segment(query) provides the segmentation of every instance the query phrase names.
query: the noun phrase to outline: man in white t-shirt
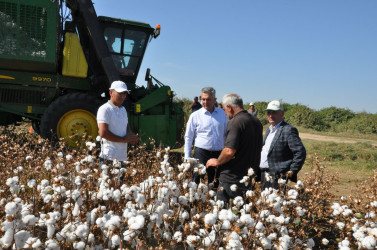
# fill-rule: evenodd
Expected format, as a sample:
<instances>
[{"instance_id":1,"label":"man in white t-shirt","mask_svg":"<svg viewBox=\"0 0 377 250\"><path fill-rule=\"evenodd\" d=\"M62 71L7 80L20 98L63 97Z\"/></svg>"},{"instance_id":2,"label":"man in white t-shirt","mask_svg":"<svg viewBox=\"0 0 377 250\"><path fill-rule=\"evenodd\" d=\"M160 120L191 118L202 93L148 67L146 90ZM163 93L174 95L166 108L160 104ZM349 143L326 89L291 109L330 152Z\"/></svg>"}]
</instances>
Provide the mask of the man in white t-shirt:
<instances>
[{"instance_id":1,"label":"man in white t-shirt","mask_svg":"<svg viewBox=\"0 0 377 250\"><path fill-rule=\"evenodd\" d=\"M110 100L99 108L97 114L97 121L99 130L99 134L101 138L101 145L100 162L112 161L116 159L121 162L127 160L127 143L135 144L139 141L139 137L131 131L128 122L127 111L122 105L126 98L128 92L126 84L122 81L115 81L111 84L110 91Z\"/></svg>"}]
</instances>

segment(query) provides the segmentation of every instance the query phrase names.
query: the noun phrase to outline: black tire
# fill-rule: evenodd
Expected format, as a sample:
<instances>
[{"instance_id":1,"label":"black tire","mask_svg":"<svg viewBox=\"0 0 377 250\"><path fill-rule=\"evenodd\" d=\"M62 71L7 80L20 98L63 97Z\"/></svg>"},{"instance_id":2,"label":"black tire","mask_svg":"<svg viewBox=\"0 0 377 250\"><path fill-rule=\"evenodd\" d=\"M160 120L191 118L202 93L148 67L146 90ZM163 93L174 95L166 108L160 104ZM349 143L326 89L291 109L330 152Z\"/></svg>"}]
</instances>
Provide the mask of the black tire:
<instances>
[{"instance_id":1,"label":"black tire","mask_svg":"<svg viewBox=\"0 0 377 250\"><path fill-rule=\"evenodd\" d=\"M45 111L42 117L40 127L41 137L55 141L60 137L63 137L72 148L77 146L76 140L74 140L72 134L77 135L81 135L85 133L97 136L98 132L98 129L96 121L96 114L101 104L100 100L93 96L91 96L85 93L69 93L54 100Z\"/></svg>"}]
</instances>

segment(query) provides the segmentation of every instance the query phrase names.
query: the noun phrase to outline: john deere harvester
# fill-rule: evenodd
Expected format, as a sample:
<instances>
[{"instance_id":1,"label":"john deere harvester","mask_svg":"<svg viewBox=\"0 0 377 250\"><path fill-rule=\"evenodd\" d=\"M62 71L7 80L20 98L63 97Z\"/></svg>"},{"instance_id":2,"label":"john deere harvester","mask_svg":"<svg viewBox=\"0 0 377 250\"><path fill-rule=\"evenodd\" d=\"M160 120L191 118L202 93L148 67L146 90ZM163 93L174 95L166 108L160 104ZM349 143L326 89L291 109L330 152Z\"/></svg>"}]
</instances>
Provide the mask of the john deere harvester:
<instances>
[{"instance_id":1,"label":"john deere harvester","mask_svg":"<svg viewBox=\"0 0 377 250\"><path fill-rule=\"evenodd\" d=\"M141 136L142 140L147 141L152 138L158 143L168 146L173 146L181 139L183 124L183 112L180 104L173 102L173 94L169 86L165 86L151 75L148 68L146 76L146 86L136 86L136 80L148 43L160 33L159 25L155 29L145 23L101 16L98 17L90 0L0 0L0 126L19 121L23 116L30 119L36 132L40 133L42 137L52 139L65 138L71 146L75 145L76 138L86 134L95 139L98 132L96 120L96 113L100 105L109 99L109 86L113 80L123 80L131 92L124 105L128 111L130 127Z\"/></svg>"}]
</instances>

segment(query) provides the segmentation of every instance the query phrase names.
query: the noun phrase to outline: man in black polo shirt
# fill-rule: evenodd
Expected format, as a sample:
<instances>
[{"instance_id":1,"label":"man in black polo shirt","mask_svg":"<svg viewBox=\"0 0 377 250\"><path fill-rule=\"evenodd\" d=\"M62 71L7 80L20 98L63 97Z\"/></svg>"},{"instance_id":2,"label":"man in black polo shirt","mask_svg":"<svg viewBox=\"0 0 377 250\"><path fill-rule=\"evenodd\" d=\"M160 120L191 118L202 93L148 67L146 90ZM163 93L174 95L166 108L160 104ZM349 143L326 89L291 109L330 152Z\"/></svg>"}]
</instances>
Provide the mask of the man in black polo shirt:
<instances>
[{"instance_id":1,"label":"man in black polo shirt","mask_svg":"<svg viewBox=\"0 0 377 250\"><path fill-rule=\"evenodd\" d=\"M243 107L243 102L241 97L235 94L228 94L223 97L222 102L225 112L230 120L227 127L224 148L218 158L213 158L208 160L206 166L209 167L219 167L220 175L219 179L220 183L217 193L217 200L221 200L228 202L229 200L242 195L247 188L243 183L240 183L244 176L247 176L249 168L253 168L254 172L259 176L259 167L260 155L262 147L262 126L259 120L249 114Z\"/></svg>"}]
</instances>

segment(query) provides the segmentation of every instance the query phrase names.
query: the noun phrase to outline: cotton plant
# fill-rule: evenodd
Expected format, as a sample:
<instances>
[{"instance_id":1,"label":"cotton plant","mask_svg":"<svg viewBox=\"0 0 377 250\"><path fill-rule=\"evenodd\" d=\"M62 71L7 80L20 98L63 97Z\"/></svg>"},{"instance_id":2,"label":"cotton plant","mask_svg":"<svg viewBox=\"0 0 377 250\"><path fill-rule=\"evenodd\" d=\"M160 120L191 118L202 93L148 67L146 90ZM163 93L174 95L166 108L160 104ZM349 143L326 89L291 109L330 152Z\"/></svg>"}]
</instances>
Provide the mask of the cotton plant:
<instances>
[{"instance_id":1,"label":"cotton plant","mask_svg":"<svg viewBox=\"0 0 377 250\"><path fill-rule=\"evenodd\" d=\"M67 247L77 249L95 249L127 247L136 248L141 245L146 246L149 240L163 248L175 243L183 248L256 249L312 249L336 246L342 249L350 249L355 246L365 249L374 249L377 236L376 216L377 201L370 200L367 209L361 211L359 207L351 206L352 199L343 199L337 204L330 205L326 211L334 230L344 231L338 243L333 239L310 235L303 222L310 227L313 211L311 205L303 199L322 184L320 179L310 182L300 181L296 184L288 185L285 193L272 189L251 189L250 184L254 173L251 167L240 182L248 186L244 195L232 199L229 204L216 199L216 191L213 186L202 183L197 184L191 181L192 170L202 175L206 169L197 159L185 159L183 163L174 165L170 161L169 148L159 149L149 155L154 167L142 168L131 160L127 163L127 169L118 169L120 163L99 166L98 161L94 154L72 154L61 149L53 151L44 149L40 155L29 153L22 157L22 161L14 165L1 188L0 206L4 208L5 216L0 219L2 234L0 240L0 247L57 249ZM40 228L45 234L35 234L32 228ZM98 149L88 142L87 147L94 151ZM238 192L238 184L231 187L232 192ZM123 174L125 178L122 183L116 178ZM30 171L31 167L36 167L38 171Z\"/></svg>"}]
</instances>

